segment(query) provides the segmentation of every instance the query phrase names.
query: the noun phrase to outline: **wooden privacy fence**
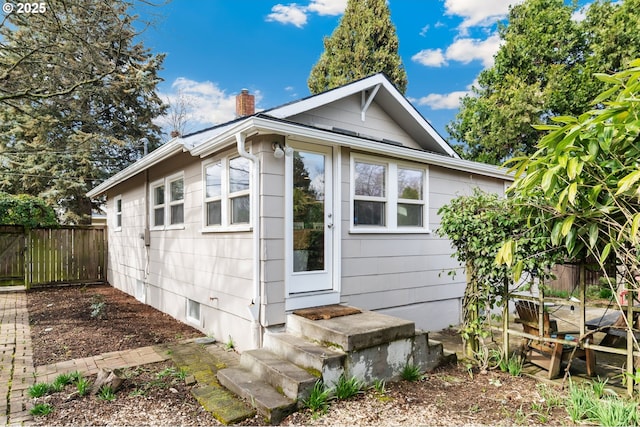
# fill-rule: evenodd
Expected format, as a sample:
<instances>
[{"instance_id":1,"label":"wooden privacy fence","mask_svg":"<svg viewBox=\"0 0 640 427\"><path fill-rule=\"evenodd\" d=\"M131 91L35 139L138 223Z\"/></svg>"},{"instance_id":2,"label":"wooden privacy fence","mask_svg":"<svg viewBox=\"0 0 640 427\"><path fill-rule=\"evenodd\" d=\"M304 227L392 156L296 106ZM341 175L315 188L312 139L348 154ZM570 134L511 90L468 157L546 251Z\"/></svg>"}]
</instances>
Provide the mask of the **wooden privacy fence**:
<instances>
[{"instance_id":1,"label":"wooden privacy fence","mask_svg":"<svg viewBox=\"0 0 640 427\"><path fill-rule=\"evenodd\" d=\"M61 283L106 282L106 270L107 240L105 227L86 227L80 226L56 228L40 228L25 230L19 227L0 226L0 284L23 284L28 287L39 285Z\"/></svg>"}]
</instances>

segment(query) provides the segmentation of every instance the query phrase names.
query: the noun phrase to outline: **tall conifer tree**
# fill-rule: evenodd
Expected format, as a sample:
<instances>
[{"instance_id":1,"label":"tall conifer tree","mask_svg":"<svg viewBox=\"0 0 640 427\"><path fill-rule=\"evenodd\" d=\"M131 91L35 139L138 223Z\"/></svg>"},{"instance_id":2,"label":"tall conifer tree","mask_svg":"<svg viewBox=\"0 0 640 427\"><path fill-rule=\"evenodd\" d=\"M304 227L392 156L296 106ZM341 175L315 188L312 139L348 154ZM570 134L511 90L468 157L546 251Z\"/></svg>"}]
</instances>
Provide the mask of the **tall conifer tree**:
<instances>
[{"instance_id":1,"label":"tall conifer tree","mask_svg":"<svg viewBox=\"0 0 640 427\"><path fill-rule=\"evenodd\" d=\"M324 39L325 50L318 61L312 69L308 81L308 86L313 95L347 83L382 71L387 76L400 92L405 93L407 84L407 79L405 70L398 52L399 45L395 27L391 20L390 11L385 0L349 0L343 17L331 36Z\"/></svg>"},{"instance_id":2,"label":"tall conifer tree","mask_svg":"<svg viewBox=\"0 0 640 427\"><path fill-rule=\"evenodd\" d=\"M151 54L141 43L136 43L135 17L130 14L131 3L126 0L52 0L40 4L44 9L39 13L26 14L10 13L0 24L0 165L0 190L15 194L23 193L42 197L56 208L64 223L88 223L92 205L85 193L107 177L139 158L144 150L140 141L146 138L152 148L160 142L160 128L151 121L164 112L165 107L156 94L157 76L164 56Z\"/></svg>"}]
</instances>

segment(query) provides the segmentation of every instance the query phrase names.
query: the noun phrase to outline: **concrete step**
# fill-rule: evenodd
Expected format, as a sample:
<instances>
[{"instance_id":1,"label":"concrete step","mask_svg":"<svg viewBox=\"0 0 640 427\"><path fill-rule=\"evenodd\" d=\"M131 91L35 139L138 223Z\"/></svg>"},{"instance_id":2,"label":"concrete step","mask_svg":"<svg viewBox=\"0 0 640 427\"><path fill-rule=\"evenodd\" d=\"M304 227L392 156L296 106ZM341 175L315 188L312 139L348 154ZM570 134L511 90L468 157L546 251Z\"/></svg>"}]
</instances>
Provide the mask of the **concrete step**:
<instances>
[{"instance_id":1,"label":"concrete step","mask_svg":"<svg viewBox=\"0 0 640 427\"><path fill-rule=\"evenodd\" d=\"M441 353L440 360L440 365L453 364L457 363L457 355L455 351L451 351L445 348L442 342L431 339L428 342L430 347L434 348Z\"/></svg>"},{"instance_id":2,"label":"concrete step","mask_svg":"<svg viewBox=\"0 0 640 427\"><path fill-rule=\"evenodd\" d=\"M271 424L278 424L287 416L296 411L296 402L286 397L281 394L268 384L258 378L250 372L241 368L226 368L217 372L218 382L237 395L245 399Z\"/></svg>"},{"instance_id":3,"label":"concrete step","mask_svg":"<svg viewBox=\"0 0 640 427\"><path fill-rule=\"evenodd\" d=\"M344 363L346 356L344 352L331 349L325 346L318 345L299 336L284 332L267 333L264 338L264 348L306 370L310 371L319 378L321 376L326 384L331 384L335 383L344 371Z\"/></svg>"},{"instance_id":4,"label":"concrete step","mask_svg":"<svg viewBox=\"0 0 640 427\"><path fill-rule=\"evenodd\" d=\"M329 319L311 320L292 314L288 315L287 322L287 332L307 338L312 341L331 347L335 347L346 352L350 352L380 345L401 339L414 337L415 331L415 326L414 322L370 311L365 311L361 313Z\"/></svg>"},{"instance_id":5,"label":"concrete step","mask_svg":"<svg viewBox=\"0 0 640 427\"><path fill-rule=\"evenodd\" d=\"M289 398L295 400L301 401L308 398L312 389L318 378L305 370L265 349L255 349L246 351L242 353L240 361L241 367L249 371L259 378L271 385L277 390Z\"/></svg>"}]
</instances>

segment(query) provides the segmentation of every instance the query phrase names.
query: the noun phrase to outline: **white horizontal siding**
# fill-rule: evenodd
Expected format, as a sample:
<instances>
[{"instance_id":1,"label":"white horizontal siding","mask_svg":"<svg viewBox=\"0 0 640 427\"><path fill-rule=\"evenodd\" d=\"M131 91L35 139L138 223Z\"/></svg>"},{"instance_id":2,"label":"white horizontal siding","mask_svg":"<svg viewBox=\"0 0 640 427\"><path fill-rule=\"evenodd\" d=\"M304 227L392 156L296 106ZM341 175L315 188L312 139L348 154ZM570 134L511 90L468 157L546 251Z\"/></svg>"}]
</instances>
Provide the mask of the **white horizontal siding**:
<instances>
[{"instance_id":1,"label":"white horizontal siding","mask_svg":"<svg viewBox=\"0 0 640 427\"><path fill-rule=\"evenodd\" d=\"M147 287L147 303L186 323L186 299L191 299L200 303L202 322L198 326L203 332L212 334L226 342L230 334L239 348L250 348L252 344L248 330L250 318L247 308L253 296L253 241L251 232L219 233L203 233L203 195L202 162L187 154L179 154L149 169L149 183L179 173L183 173L185 194L184 205L184 224L176 229L154 230L150 232L151 244L147 250L144 245L144 240L140 238L146 224L144 178L142 174L126 183L112 189L108 195L108 207L114 197L121 194L123 202L123 231L117 232L110 226L109 239L109 276L111 284L135 296L136 284L144 279L146 266L149 273L146 279Z\"/></svg>"},{"instance_id":2,"label":"white horizontal siding","mask_svg":"<svg viewBox=\"0 0 640 427\"><path fill-rule=\"evenodd\" d=\"M458 196L471 194L475 186L489 192L503 193L504 185L501 180L476 176L470 174L430 165L428 187L429 228L432 233L410 234L389 234L383 233L349 234L349 167L348 154L343 156L343 174L341 181L343 198L341 206L342 224L342 302L359 307L400 315L411 320L424 329L440 329L460 320L460 301L464 292L466 278L462 267L451 255L453 251L449 240L441 237L436 232L439 225L438 209ZM440 316L431 314L425 310L447 310ZM452 270L457 271L454 277L447 273Z\"/></svg>"}]
</instances>

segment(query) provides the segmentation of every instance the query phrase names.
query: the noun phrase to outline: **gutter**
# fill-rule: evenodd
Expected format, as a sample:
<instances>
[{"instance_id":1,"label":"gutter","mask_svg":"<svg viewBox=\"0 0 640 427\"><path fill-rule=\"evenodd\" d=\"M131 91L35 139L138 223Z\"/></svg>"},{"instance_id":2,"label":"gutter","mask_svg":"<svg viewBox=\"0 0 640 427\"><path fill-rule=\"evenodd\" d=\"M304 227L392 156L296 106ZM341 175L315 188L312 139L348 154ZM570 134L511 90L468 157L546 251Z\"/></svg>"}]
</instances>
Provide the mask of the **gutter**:
<instances>
[{"instance_id":1,"label":"gutter","mask_svg":"<svg viewBox=\"0 0 640 427\"><path fill-rule=\"evenodd\" d=\"M260 322L260 308L261 304L260 285L260 230L259 207L259 191L260 163L258 157L246 151L245 146L245 134L238 131L235 135L237 150L240 156L247 159L253 163L251 206L251 211L253 230L253 258L254 262L253 269L253 293L252 300L248 307L249 312L252 320L252 339L254 348L262 348L262 326Z\"/></svg>"}]
</instances>

